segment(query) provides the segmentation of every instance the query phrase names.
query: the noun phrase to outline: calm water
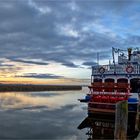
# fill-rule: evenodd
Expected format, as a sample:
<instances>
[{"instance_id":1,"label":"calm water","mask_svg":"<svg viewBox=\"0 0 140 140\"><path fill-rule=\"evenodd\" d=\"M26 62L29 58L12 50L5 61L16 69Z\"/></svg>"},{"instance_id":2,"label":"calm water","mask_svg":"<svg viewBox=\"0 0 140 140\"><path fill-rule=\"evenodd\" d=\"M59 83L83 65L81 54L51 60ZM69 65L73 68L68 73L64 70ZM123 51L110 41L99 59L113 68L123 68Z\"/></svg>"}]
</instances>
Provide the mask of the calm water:
<instances>
[{"instance_id":1,"label":"calm water","mask_svg":"<svg viewBox=\"0 0 140 140\"><path fill-rule=\"evenodd\" d=\"M87 108L86 104L81 103L76 100L83 97L89 90L85 88L83 90L79 91L55 91L47 92L49 91L43 92L12 92L0 93L0 139L20 139L24 140L31 139L36 140L34 139L56 140L87 140L87 136L85 134L88 130L78 130L77 127L87 115ZM140 137L136 139L138 140L140 139Z\"/></svg>"},{"instance_id":2,"label":"calm water","mask_svg":"<svg viewBox=\"0 0 140 140\"><path fill-rule=\"evenodd\" d=\"M78 130L77 127L86 116L86 104L79 103L76 99L81 98L85 95L87 89L84 89L80 91L55 91L47 92L49 91L43 92L14 92L0 93L0 139L6 139L4 138L11 139L32 139L61 140L74 140L87 139L86 134L85 136L86 130Z\"/></svg>"}]
</instances>

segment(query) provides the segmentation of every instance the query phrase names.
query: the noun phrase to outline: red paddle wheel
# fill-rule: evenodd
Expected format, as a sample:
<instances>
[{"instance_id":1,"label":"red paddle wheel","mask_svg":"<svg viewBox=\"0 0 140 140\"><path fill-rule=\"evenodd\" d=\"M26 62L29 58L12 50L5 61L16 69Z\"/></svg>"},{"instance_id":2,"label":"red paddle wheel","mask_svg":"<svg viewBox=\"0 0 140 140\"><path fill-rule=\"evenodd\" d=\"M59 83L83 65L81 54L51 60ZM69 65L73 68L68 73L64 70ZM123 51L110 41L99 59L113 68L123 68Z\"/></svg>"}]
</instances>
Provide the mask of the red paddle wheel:
<instances>
[{"instance_id":1,"label":"red paddle wheel","mask_svg":"<svg viewBox=\"0 0 140 140\"><path fill-rule=\"evenodd\" d=\"M109 103L115 103L119 101L126 100L127 100L130 94L130 84L126 83L112 83L108 82L108 83L95 82L90 86L89 86L91 93L91 101L94 102Z\"/></svg>"}]
</instances>

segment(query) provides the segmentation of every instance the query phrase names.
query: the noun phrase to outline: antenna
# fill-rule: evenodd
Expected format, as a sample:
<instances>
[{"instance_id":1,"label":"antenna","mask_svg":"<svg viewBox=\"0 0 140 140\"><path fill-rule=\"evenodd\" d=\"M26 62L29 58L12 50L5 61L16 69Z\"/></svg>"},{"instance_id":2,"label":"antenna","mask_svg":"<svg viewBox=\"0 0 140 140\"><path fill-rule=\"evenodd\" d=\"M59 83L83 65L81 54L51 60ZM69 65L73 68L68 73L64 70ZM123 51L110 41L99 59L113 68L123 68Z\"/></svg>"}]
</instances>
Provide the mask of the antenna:
<instances>
[{"instance_id":1,"label":"antenna","mask_svg":"<svg viewBox=\"0 0 140 140\"><path fill-rule=\"evenodd\" d=\"M116 74L116 69L115 58L114 54L115 48L112 47L112 54L114 67L114 74Z\"/></svg>"},{"instance_id":2,"label":"antenna","mask_svg":"<svg viewBox=\"0 0 140 140\"><path fill-rule=\"evenodd\" d=\"M109 65L111 65L110 59L109 61Z\"/></svg>"},{"instance_id":3,"label":"antenna","mask_svg":"<svg viewBox=\"0 0 140 140\"><path fill-rule=\"evenodd\" d=\"M99 66L99 52L97 52L97 63Z\"/></svg>"}]
</instances>

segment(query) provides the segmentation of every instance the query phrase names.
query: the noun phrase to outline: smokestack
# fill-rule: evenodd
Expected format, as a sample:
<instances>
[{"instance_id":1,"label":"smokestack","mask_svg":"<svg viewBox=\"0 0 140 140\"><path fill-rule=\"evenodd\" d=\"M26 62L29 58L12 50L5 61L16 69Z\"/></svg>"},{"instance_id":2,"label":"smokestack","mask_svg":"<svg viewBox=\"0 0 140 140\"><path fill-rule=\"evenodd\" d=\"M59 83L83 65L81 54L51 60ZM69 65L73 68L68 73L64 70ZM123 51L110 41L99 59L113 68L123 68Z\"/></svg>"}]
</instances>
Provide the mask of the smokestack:
<instances>
[{"instance_id":1,"label":"smokestack","mask_svg":"<svg viewBox=\"0 0 140 140\"><path fill-rule=\"evenodd\" d=\"M132 48L128 48L128 59L130 62L132 53Z\"/></svg>"}]
</instances>

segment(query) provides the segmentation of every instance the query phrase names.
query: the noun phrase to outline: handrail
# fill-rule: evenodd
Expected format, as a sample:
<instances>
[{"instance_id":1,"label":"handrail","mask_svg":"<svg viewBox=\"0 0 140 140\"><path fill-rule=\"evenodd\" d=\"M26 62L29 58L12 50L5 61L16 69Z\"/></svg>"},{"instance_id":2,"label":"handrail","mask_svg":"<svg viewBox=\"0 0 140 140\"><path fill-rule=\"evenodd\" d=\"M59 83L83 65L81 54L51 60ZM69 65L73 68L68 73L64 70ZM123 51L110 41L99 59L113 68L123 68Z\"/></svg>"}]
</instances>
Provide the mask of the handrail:
<instances>
[{"instance_id":1,"label":"handrail","mask_svg":"<svg viewBox=\"0 0 140 140\"><path fill-rule=\"evenodd\" d=\"M96 66L92 66L92 75L103 74L114 74L115 71L117 73L115 74L140 74L140 65L130 65L133 67L133 71L130 73L127 72L126 69L128 66L129 65L124 64L126 65L122 65L118 64L118 66L117 64L115 68L114 65L104 65L98 66L100 65ZM102 68L100 67L104 68L105 72L104 70L104 73L100 73L99 69Z\"/></svg>"}]
</instances>

